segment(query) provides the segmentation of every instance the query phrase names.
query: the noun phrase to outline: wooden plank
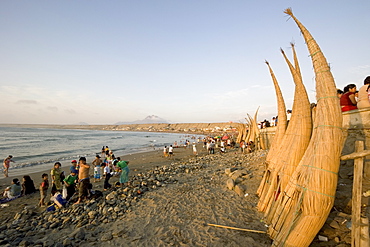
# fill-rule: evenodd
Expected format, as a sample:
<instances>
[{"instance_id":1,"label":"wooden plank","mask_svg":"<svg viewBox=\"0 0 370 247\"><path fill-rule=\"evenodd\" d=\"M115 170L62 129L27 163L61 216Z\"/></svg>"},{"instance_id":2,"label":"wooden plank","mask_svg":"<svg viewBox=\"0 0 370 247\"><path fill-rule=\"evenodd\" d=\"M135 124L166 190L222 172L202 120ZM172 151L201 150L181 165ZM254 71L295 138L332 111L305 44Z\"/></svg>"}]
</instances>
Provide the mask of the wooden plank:
<instances>
[{"instance_id":1,"label":"wooden plank","mask_svg":"<svg viewBox=\"0 0 370 247\"><path fill-rule=\"evenodd\" d=\"M352 153L347 155L341 156L341 160L347 160L351 159L362 158L362 157L370 155L370 150L364 150L360 151L356 150L356 152Z\"/></svg>"},{"instance_id":2,"label":"wooden plank","mask_svg":"<svg viewBox=\"0 0 370 247\"><path fill-rule=\"evenodd\" d=\"M364 156L356 158L354 162L354 177L353 181L352 200L352 218L351 247L361 247L361 208L362 186L363 166L364 160ZM356 141L355 145L356 149L356 153L362 152L364 149L364 141Z\"/></svg>"}]
</instances>

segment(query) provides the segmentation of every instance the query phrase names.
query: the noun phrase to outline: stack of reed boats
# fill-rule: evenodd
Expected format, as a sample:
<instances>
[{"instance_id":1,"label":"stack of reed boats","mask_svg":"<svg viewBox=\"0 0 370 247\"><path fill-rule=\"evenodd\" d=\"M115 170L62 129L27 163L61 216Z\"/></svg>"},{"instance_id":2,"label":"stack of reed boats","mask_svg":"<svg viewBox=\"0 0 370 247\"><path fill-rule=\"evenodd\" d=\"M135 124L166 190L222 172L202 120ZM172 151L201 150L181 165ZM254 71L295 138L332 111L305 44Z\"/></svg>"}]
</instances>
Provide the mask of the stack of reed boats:
<instances>
[{"instance_id":1,"label":"stack of reed boats","mask_svg":"<svg viewBox=\"0 0 370 247\"><path fill-rule=\"evenodd\" d=\"M283 11L295 21L303 35L312 61L315 75L317 104L314 111L312 110L302 78L296 52L292 43L293 63L289 61L284 51L281 51L292 75L295 86L295 92L291 120L287 126L285 103L277 80L269 63L266 62L274 84L277 98L279 122L274 140L266 159L266 168L265 173L257 192L260 198L257 208L264 213L266 222L269 226L268 233L273 240L273 246L290 246L299 247L308 246L312 241L325 222L333 206L335 197L340 159L344 138L342 127L342 116L334 80L327 61L319 46L310 33L293 14L291 8Z\"/></svg>"}]
</instances>

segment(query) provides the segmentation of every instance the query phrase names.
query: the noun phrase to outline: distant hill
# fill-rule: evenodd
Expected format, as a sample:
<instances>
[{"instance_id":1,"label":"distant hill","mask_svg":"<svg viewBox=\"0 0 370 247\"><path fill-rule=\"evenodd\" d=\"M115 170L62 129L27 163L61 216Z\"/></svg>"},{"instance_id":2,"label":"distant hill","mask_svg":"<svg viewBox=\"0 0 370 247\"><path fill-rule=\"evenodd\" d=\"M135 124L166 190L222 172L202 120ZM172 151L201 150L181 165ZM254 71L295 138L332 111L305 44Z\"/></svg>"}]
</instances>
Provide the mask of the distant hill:
<instances>
[{"instance_id":1,"label":"distant hill","mask_svg":"<svg viewBox=\"0 0 370 247\"><path fill-rule=\"evenodd\" d=\"M80 122L75 125L90 125L88 123L84 122Z\"/></svg>"},{"instance_id":2,"label":"distant hill","mask_svg":"<svg viewBox=\"0 0 370 247\"><path fill-rule=\"evenodd\" d=\"M149 115L151 116L147 116L145 119L141 120L137 120L132 122L119 122L115 123L115 125L119 125L134 124L143 124L160 123L169 123L168 121L155 115Z\"/></svg>"}]
</instances>

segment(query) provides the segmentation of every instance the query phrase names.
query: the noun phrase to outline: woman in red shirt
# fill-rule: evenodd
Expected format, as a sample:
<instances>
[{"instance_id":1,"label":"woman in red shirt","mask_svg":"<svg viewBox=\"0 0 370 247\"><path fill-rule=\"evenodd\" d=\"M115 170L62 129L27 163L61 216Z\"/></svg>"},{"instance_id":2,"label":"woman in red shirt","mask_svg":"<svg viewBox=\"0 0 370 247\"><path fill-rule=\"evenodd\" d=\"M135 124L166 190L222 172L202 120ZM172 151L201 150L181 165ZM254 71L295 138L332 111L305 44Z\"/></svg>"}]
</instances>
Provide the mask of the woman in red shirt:
<instances>
[{"instance_id":1,"label":"woman in red shirt","mask_svg":"<svg viewBox=\"0 0 370 247\"><path fill-rule=\"evenodd\" d=\"M344 92L340 99L340 103L342 112L358 109L356 105L357 105L356 98L355 100L356 85L354 84L349 84L344 88Z\"/></svg>"}]
</instances>

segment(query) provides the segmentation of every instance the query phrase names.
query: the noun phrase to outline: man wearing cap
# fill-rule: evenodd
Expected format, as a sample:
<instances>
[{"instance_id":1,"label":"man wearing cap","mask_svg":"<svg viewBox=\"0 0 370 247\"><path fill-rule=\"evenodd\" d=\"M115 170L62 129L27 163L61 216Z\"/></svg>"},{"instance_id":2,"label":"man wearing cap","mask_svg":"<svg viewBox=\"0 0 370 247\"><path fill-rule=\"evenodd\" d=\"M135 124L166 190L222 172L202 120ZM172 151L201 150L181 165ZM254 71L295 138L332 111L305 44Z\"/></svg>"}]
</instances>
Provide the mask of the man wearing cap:
<instances>
[{"instance_id":1,"label":"man wearing cap","mask_svg":"<svg viewBox=\"0 0 370 247\"><path fill-rule=\"evenodd\" d=\"M80 165L79 172L79 176L78 174L79 180L79 196L78 201L74 204L78 204L82 202L81 201L89 195L89 190L90 180L89 173L90 165L86 163L86 159L85 157L81 157L79 160L79 167Z\"/></svg>"},{"instance_id":2,"label":"man wearing cap","mask_svg":"<svg viewBox=\"0 0 370 247\"><path fill-rule=\"evenodd\" d=\"M7 177L8 177L8 171L10 166L10 162L15 162L12 160L13 156L11 155L10 155L6 158L5 158L3 162L4 169L3 173L4 171L4 176Z\"/></svg>"}]
</instances>

